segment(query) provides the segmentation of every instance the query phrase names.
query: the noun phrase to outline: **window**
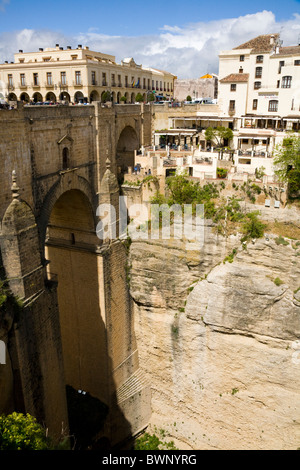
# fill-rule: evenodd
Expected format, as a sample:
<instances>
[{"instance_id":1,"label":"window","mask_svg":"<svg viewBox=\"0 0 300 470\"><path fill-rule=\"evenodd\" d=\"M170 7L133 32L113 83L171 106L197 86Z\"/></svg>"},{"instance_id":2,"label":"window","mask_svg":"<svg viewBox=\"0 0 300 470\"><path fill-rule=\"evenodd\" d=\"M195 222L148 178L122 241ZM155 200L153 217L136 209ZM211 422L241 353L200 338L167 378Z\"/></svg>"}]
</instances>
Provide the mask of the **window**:
<instances>
[{"instance_id":1,"label":"window","mask_svg":"<svg viewBox=\"0 0 300 470\"><path fill-rule=\"evenodd\" d=\"M112 81L111 85L113 86L116 86L115 79L115 74L112 74L111 77L111 83Z\"/></svg>"},{"instance_id":2,"label":"window","mask_svg":"<svg viewBox=\"0 0 300 470\"><path fill-rule=\"evenodd\" d=\"M233 82L230 86L230 91L236 91L236 84L234 83Z\"/></svg>"},{"instance_id":3,"label":"window","mask_svg":"<svg viewBox=\"0 0 300 470\"><path fill-rule=\"evenodd\" d=\"M279 64L278 73L280 74L281 73L281 69L285 64L285 62L284 61L280 61Z\"/></svg>"},{"instance_id":4,"label":"window","mask_svg":"<svg viewBox=\"0 0 300 470\"><path fill-rule=\"evenodd\" d=\"M282 83L281 87L284 88L291 88L292 76L283 76L282 79Z\"/></svg>"},{"instance_id":5,"label":"window","mask_svg":"<svg viewBox=\"0 0 300 470\"><path fill-rule=\"evenodd\" d=\"M121 75L118 75L118 86L122 87L120 86L122 86L121 79Z\"/></svg>"},{"instance_id":6,"label":"window","mask_svg":"<svg viewBox=\"0 0 300 470\"><path fill-rule=\"evenodd\" d=\"M62 167L64 170L68 169L69 165L69 150L66 146L64 149L63 147L62 158Z\"/></svg>"},{"instance_id":7,"label":"window","mask_svg":"<svg viewBox=\"0 0 300 470\"><path fill-rule=\"evenodd\" d=\"M240 55L240 58L239 59L241 62L244 61L245 57L244 55Z\"/></svg>"},{"instance_id":8,"label":"window","mask_svg":"<svg viewBox=\"0 0 300 470\"><path fill-rule=\"evenodd\" d=\"M280 80L277 80L277 88L281 87L280 86Z\"/></svg>"},{"instance_id":9,"label":"window","mask_svg":"<svg viewBox=\"0 0 300 470\"><path fill-rule=\"evenodd\" d=\"M156 79L156 90L158 90L158 81Z\"/></svg>"},{"instance_id":10,"label":"window","mask_svg":"<svg viewBox=\"0 0 300 470\"><path fill-rule=\"evenodd\" d=\"M66 85L66 72L61 72L61 85Z\"/></svg>"},{"instance_id":11,"label":"window","mask_svg":"<svg viewBox=\"0 0 300 470\"><path fill-rule=\"evenodd\" d=\"M146 89L146 78L143 78L143 89Z\"/></svg>"},{"instance_id":12,"label":"window","mask_svg":"<svg viewBox=\"0 0 300 470\"><path fill-rule=\"evenodd\" d=\"M20 75L20 82L21 86L26 86L25 75L26 74L22 73Z\"/></svg>"},{"instance_id":13,"label":"window","mask_svg":"<svg viewBox=\"0 0 300 470\"><path fill-rule=\"evenodd\" d=\"M97 72L93 71L91 73L91 83L92 85L96 85L96 73Z\"/></svg>"},{"instance_id":14,"label":"window","mask_svg":"<svg viewBox=\"0 0 300 470\"><path fill-rule=\"evenodd\" d=\"M258 100L257 99L253 99L252 109L255 110L257 110Z\"/></svg>"},{"instance_id":15,"label":"window","mask_svg":"<svg viewBox=\"0 0 300 470\"><path fill-rule=\"evenodd\" d=\"M47 85L52 85L52 74L51 72L47 72Z\"/></svg>"},{"instance_id":16,"label":"window","mask_svg":"<svg viewBox=\"0 0 300 470\"><path fill-rule=\"evenodd\" d=\"M300 66L300 60L299 59L295 59L297 60L294 60L294 65L296 66Z\"/></svg>"},{"instance_id":17,"label":"window","mask_svg":"<svg viewBox=\"0 0 300 470\"><path fill-rule=\"evenodd\" d=\"M243 69L240 65L239 72L239 73L243 73Z\"/></svg>"},{"instance_id":18,"label":"window","mask_svg":"<svg viewBox=\"0 0 300 470\"><path fill-rule=\"evenodd\" d=\"M275 112L279 111L278 110L278 100L270 100L269 102L268 111Z\"/></svg>"},{"instance_id":19,"label":"window","mask_svg":"<svg viewBox=\"0 0 300 470\"><path fill-rule=\"evenodd\" d=\"M291 105L291 109L292 111L295 110L294 99L293 97Z\"/></svg>"},{"instance_id":20,"label":"window","mask_svg":"<svg viewBox=\"0 0 300 470\"><path fill-rule=\"evenodd\" d=\"M38 73L33 73L33 85L38 86L39 84L39 80Z\"/></svg>"},{"instance_id":21,"label":"window","mask_svg":"<svg viewBox=\"0 0 300 470\"><path fill-rule=\"evenodd\" d=\"M254 89L258 89L261 88L261 82L256 81L255 83L254 81Z\"/></svg>"},{"instance_id":22,"label":"window","mask_svg":"<svg viewBox=\"0 0 300 470\"><path fill-rule=\"evenodd\" d=\"M256 67L255 72L255 78L261 78L262 76L262 67Z\"/></svg>"},{"instance_id":23,"label":"window","mask_svg":"<svg viewBox=\"0 0 300 470\"><path fill-rule=\"evenodd\" d=\"M81 72L79 71L75 71L75 84L77 85L81 85Z\"/></svg>"},{"instance_id":24,"label":"window","mask_svg":"<svg viewBox=\"0 0 300 470\"><path fill-rule=\"evenodd\" d=\"M8 74L8 85L9 87L13 87L13 76L12 74Z\"/></svg>"},{"instance_id":25,"label":"window","mask_svg":"<svg viewBox=\"0 0 300 470\"><path fill-rule=\"evenodd\" d=\"M102 86L106 86L107 85L106 78L106 73L104 72L102 72Z\"/></svg>"},{"instance_id":26,"label":"window","mask_svg":"<svg viewBox=\"0 0 300 470\"><path fill-rule=\"evenodd\" d=\"M229 111L233 112L234 110L235 112L235 100L230 100L229 105Z\"/></svg>"},{"instance_id":27,"label":"window","mask_svg":"<svg viewBox=\"0 0 300 470\"><path fill-rule=\"evenodd\" d=\"M125 87L128 87L128 76L125 76Z\"/></svg>"},{"instance_id":28,"label":"window","mask_svg":"<svg viewBox=\"0 0 300 470\"><path fill-rule=\"evenodd\" d=\"M256 57L256 63L263 63L263 55L259 55L257 56Z\"/></svg>"}]
</instances>

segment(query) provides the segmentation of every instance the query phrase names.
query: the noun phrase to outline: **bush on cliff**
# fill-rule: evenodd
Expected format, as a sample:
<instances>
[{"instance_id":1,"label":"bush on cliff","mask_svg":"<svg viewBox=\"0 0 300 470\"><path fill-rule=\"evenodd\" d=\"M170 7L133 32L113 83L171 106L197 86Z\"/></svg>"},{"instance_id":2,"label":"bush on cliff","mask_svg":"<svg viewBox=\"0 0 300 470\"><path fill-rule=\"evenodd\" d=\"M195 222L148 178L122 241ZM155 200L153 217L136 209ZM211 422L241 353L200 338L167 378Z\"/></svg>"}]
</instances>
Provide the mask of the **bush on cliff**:
<instances>
[{"instance_id":1,"label":"bush on cliff","mask_svg":"<svg viewBox=\"0 0 300 470\"><path fill-rule=\"evenodd\" d=\"M9 415L0 415L0 450L45 450L49 449L49 443L44 428L37 422L35 418L28 414L25 415L21 413L14 412Z\"/></svg>"}]
</instances>

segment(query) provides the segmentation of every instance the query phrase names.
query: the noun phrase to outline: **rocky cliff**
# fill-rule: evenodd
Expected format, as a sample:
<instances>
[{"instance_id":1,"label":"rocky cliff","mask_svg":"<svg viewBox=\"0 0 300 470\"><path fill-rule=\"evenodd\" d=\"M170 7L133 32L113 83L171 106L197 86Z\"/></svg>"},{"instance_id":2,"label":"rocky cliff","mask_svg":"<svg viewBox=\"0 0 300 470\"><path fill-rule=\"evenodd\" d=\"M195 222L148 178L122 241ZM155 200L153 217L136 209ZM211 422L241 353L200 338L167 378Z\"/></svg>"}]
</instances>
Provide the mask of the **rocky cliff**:
<instances>
[{"instance_id":1,"label":"rocky cliff","mask_svg":"<svg viewBox=\"0 0 300 470\"><path fill-rule=\"evenodd\" d=\"M135 309L135 325L141 366L152 385L152 416L150 426L162 429L170 435L180 449L298 449L300 445L300 243L270 235L242 246L237 235L225 238L215 234L212 227L208 223L205 229L205 244L200 250L188 250L183 240L149 240L132 242L130 252L130 287ZM225 256L237 249L235 256L224 262Z\"/></svg>"}]
</instances>

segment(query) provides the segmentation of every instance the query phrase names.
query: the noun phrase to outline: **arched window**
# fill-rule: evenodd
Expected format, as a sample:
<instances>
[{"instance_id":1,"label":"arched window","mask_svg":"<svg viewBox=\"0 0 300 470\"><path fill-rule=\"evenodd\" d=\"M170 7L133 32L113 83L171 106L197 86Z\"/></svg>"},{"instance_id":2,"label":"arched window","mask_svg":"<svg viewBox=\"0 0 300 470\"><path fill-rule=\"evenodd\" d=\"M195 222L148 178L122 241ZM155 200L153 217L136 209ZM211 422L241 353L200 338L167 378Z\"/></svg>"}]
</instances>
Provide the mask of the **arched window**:
<instances>
[{"instance_id":1,"label":"arched window","mask_svg":"<svg viewBox=\"0 0 300 470\"><path fill-rule=\"evenodd\" d=\"M291 88L292 76L283 76L282 79L282 83L281 87L284 88Z\"/></svg>"},{"instance_id":2,"label":"arched window","mask_svg":"<svg viewBox=\"0 0 300 470\"><path fill-rule=\"evenodd\" d=\"M69 168L69 150L66 146L64 149L63 147L62 158L62 166L63 170L65 170Z\"/></svg>"}]
</instances>

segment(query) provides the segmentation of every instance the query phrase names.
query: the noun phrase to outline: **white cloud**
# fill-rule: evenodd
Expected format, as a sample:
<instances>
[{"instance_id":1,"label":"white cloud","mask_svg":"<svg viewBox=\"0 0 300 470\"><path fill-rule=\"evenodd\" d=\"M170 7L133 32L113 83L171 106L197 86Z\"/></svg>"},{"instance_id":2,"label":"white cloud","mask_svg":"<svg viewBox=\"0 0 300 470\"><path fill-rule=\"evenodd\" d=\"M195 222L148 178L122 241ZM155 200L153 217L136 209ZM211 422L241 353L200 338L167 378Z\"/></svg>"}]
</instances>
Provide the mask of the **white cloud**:
<instances>
[{"instance_id":1,"label":"white cloud","mask_svg":"<svg viewBox=\"0 0 300 470\"><path fill-rule=\"evenodd\" d=\"M13 33L0 33L0 61L13 60L13 53L21 49L25 51L34 51L41 47L51 47L58 43L63 46L70 45L76 48L78 44L88 45L91 49L114 55L118 63L125 57L133 57L137 63L170 71L180 78L197 78L208 71L218 73L218 55L221 50L231 49L261 34L280 32L285 45L296 45L300 31L300 15L296 13L287 21L277 22L273 13L267 10L235 18L187 24L183 27L165 25L159 34L136 37L112 36L100 34L94 29L75 35L71 38L55 32L47 30L36 31L26 29Z\"/></svg>"}]
</instances>

